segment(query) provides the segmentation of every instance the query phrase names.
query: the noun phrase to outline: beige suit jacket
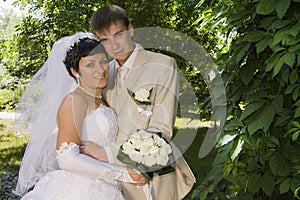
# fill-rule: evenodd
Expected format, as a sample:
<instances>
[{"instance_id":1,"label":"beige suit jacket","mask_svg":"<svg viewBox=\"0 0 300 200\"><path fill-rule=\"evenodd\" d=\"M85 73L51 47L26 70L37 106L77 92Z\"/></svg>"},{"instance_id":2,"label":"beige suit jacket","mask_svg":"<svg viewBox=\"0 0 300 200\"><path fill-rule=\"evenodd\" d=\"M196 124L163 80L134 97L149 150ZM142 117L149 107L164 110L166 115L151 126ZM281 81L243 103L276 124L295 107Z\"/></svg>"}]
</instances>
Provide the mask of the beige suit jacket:
<instances>
[{"instance_id":1,"label":"beige suit jacket","mask_svg":"<svg viewBox=\"0 0 300 200\"><path fill-rule=\"evenodd\" d=\"M129 135L137 131L137 129L143 129L151 131L162 132L164 138L170 141L172 138L173 128L176 115L178 98L178 77L175 59L162 54L154 53L140 48L137 53L133 66L126 76L126 80L121 85L117 84L117 71L113 60L110 65L110 78L105 93L105 97L109 105L114 108L118 116L119 130L115 148L111 150L115 156L120 145L126 141ZM155 176L152 180L152 196L158 200L167 200L182 199L191 189L195 181L195 177L184 159L177 151L175 156L178 160L174 163L176 172L161 176ZM145 116L138 112L137 105L132 99L128 93L127 88L134 92L140 88L150 89L153 88L150 99L153 103L145 109L152 111L152 115L149 117ZM145 199L142 190L130 184L123 184L123 191L126 199Z\"/></svg>"}]
</instances>

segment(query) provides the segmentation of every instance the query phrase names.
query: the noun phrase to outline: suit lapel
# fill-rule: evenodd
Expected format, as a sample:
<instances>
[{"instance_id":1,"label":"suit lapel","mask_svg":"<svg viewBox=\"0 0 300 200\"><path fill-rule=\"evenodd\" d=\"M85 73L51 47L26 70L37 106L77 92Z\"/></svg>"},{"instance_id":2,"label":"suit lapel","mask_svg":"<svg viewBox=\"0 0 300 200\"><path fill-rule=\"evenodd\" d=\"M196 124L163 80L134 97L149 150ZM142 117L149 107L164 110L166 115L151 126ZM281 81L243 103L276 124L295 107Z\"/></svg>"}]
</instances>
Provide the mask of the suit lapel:
<instances>
[{"instance_id":1,"label":"suit lapel","mask_svg":"<svg viewBox=\"0 0 300 200\"><path fill-rule=\"evenodd\" d=\"M128 89L134 90L136 86L136 82L142 77L143 71L144 71L142 67L144 63L146 63L148 60L147 52L142 48L139 48L134 63L131 69L128 73L129 73L126 80L125 80L123 85L119 88L115 86L114 98L113 98L116 104L115 106L117 114L119 115L124 107L126 102L128 103L128 98L131 98L128 93L127 90Z\"/></svg>"}]
</instances>

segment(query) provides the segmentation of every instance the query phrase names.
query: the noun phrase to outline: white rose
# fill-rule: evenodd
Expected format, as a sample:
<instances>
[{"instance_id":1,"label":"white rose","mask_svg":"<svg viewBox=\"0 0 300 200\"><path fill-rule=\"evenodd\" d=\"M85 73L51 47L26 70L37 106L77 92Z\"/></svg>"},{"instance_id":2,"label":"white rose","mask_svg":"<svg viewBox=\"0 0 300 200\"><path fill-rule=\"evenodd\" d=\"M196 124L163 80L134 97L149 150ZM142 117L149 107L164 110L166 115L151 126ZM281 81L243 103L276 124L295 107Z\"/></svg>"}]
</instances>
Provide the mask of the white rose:
<instances>
[{"instance_id":1,"label":"white rose","mask_svg":"<svg viewBox=\"0 0 300 200\"><path fill-rule=\"evenodd\" d=\"M144 159L143 164L150 167L155 165L156 163L156 159L155 155L148 155L144 157Z\"/></svg>"},{"instance_id":2,"label":"white rose","mask_svg":"<svg viewBox=\"0 0 300 200\"><path fill-rule=\"evenodd\" d=\"M140 130L136 133L138 134L140 138L146 139L147 138L151 138L152 140L151 136L152 138L152 134L147 131L143 130Z\"/></svg>"},{"instance_id":3,"label":"white rose","mask_svg":"<svg viewBox=\"0 0 300 200\"><path fill-rule=\"evenodd\" d=\"M149 152L150 147L151 149L151 145L149 145L146 143L142 143L140 146L140 152L144 154L148 154Z\"/></svg>"},{"instance_id":4,"label":"white rose","mask_svg":"<svg viewBox=\"0 0 300 200\"><path fill-rule=\"evenodd\" d=\"M129 143L130 141L133 145L133 146L137 147L135 146L139 145L142 141L143 140L139 137L130 137L128 140Z\"/></svg>"},{"instance_id":5,"label":"white rose","mask_svg":"<svg viewBox=\"0 0 300 200\"><path fill-rule=\"evenodd\" d=\"M144 161L144 156L140 154L130 154L129 156L131 160L132 160L139 163L143 163Z\"/></svg>"},{"instance_id":6,"label":"white rose","mask_svg":"<svg viewBox=\"0 0 300 200\"><path fill-rule=\"evenodd\" d=\"M162 146L159 153L160 155L167 156L171 153L172 153L172 149L170 145L166 144L167 145Z\"/></svg>"},{"instance_id":7,"label":"white rose","mask_svg":"<svg viewBox=\"0 0 300 200\"><path fill-rule=\"evenodd\" d=\"M159 147L155 145L151 146L149 149L149 153L152 154L158 154L159 150Z\"/></svg>"},{"instance_id":8,"label":"white rose","mask_svg":"<svg viewBox=\"0 0 300 200\"><path fill-rule=\"evenodd\" d=\"M161 147L167 144L165 140L159 137L154 137L155 143L159 146Z\"/></svg>"},{"instance_id":9,"label":"white rose","mask_svg":"<svg viewBox=\"0 0 300 200\"><path fill-rule=\"evenodd\" d=\"M156 157L157 164L162 166L166 166L168 162L169 158L168 156L158 155Z\"/></svg>"},{"instance_id":10,"label":"white rose","mask_svg":"<svg viewBox=\"0 0 300 200\"><path fill-rule=\"evenodd\" d=\"M138 89L135 93L135 97L134 98L139 101L144 102L142 101L149 102L150 102L148 98L149 98L150 94L150 91L144 88L142 88Z\"/></svg>"},{"instance_id":11,"label":"white rose","mask_svg":"<svg viewBox=\"0 0 300 200\"><path fill-rule=\"evenodd\" d=\"M123 146L123 151L126 155L127 154L135 153L135 149L133 145L127 142L128 143L124 143Z\"/></svg>"}]
</instances>

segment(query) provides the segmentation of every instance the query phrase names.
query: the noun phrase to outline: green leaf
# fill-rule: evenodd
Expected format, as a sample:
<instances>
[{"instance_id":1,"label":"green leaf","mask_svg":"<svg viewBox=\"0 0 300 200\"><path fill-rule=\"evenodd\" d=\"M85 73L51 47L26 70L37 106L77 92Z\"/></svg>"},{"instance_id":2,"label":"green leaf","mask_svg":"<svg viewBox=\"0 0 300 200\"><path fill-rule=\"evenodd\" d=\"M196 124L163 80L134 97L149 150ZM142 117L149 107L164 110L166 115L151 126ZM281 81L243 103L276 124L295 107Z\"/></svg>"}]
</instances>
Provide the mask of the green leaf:
<instances>
[{"instance_id":1,"label":"green leaf","mask_svg":"<svg viewBox=\"0 0 300 200\"><path fill-rule=\"evenodd\" d=\"M300 23L299 22L293 26L288 32L288 34L292 35L293 37L297 37L298 33L299 35L300 29Z\"/></svg>"},{"instance_id":2,"label":"green leaf","mask_svg":"<svg viewBox=\"0 0 300 200\"><path fill-rule=\"evenodd\" d=\"M292 95L292 99L295 101L298 99L299 95L299 89L300 89L298 86L297 89L296 87L294 91L293 89Z\"/></svg>"},{"instance_id":3,"label":"green leaf","mask_svg":"<svg viewBox=\"0 0 300 200\"><path fill-rule=\"evenodd\" d=\"M279 0L276 6L276 11L279 17L282 19L289 7L291 2L290 0Z\"/></svg>"},{"instance_id":4,"label":"green leaf","mask_svg":"<svg viewBox=\"0 0 300 200\"><path fill-rule=\"evenodd\" d=\"M273 42L273 46L274 46L278 44L285 38L288 33L288 31L289 27L284 27L286 28L283 28L277 31L274 36Z\"/></svg>"},{"instance_id":5,"label":"green leaf","mask_svg":"<svg viewBox=\"0 0 300 200\"><path fill-rule=\"evenodd\" d=\"M263 100L262 101L268 96L268 93L265 91L260 91L262 90L258 91L252 94L249 94L249 96L247 96L247 101L250 102Z\"/></svg>"},{"instance_id":6,"label":"green leaf","mask_svg":"<svg viewBox=\"0 0 300 200\"><path fill-rule=\"evenodd\" d=\"M252 115L248 125L248 130L250 135L254 134L257 130L261 129L266 133L273 120L275 113L272 105L268 105L266 106L265 106L261 109L260 109Z\"/></svg>"},{"instance_id":7,"label":"green leaf","mask_svg":"<svg viewBox=\"0 0 300 200\"><path fill-rule=\"evenodd\" d=\"M296 44L298 45L293 45L287 50L290 52L299 52L300 50L300 44ZM299 24L299 26L300 26L300 25Z\"/></svg>"},{"instance_id":8,"label":"green leaf","mask_svg":"<svg viewBox=\"0 0 300 200\"><path fill-rule=\"evenodd\" d=\"M234 22L240 20L252 12L246 11L248 10L243 10L243 11L230 15L227 20L226 23L231 24L229 23Z\"/></svg>"},{"instance_id":9,"label":"green leaf","mask_svg":"<svg viewBox=\"0 0 300 200\"><path fill-rule=\"evenodd\" d=\"M300 107L297 107L295 111L294 118L300 117Z\"/></svg>"},{"instance_id":10,"label":"green leaf","mask_svg":"<svg viewBox=\"0 0 300 200\"><path fill-rule=\"evenodd\" d=\"M283 181L282 181L279 187L280 194L286 193L290 188L291 182L291 178L287 178Z\"/></svg>"},{"instance_id":11,"label":"green leaf","mask_svg":"<svg viewBox=\"0 0 300 200\"><path fill-rule=\"evenodd\" d=\"M280 154L276 152L275 152L271 154L269 161L269 165L271 170L273 174L282 176L286 176L288 173L288 171L285 166L286 161L285 161L284 157Z\"/></svg>"},{"instance_id":12,"label":"green leaf","mask_svg":"<svg viewBox=\"0 0 300 200\"><path fill-rule=\"evenodd\" d=\"M285 94L291 94L295 88L299 87L300 85L299 84L296 84L292 85L288 85L288 86L285 91Z\"/></svg>"},{"instance_id":13,"label":"green leaf","mask_svg":"<svg viewBox=\"0 0 300 200\"><path fill-rule=\"evenodd\" d=\"M275 126L285 126L286 125L288 121L291 121L289 120L293 117L289 115L281 115L283 116L279 116L276 121Z\"/></svg>"},{"instance_id":14,"label":"green leaf","mask_svg":"<svg viewBox=\"0 0 300 200\"><path fill-rule=\"evenodd\" d=\"M278 29L282 28L291 23L291 21L289 20L284 20L278 19L272 23L271 28L271 29L275 31L277 29Z\"/></svg>"},{"instance_id":15,"label":"green leaf","mask_svg":"<svg viewBox=\"0 0 300 200\"><path fill-rule=\"evenodd\" d=\"M298 131L292 134L292 140L293 142L297 140L299 136L300 131Z\"/></svg>"},{"instance_id":16,"label":"green leaf","mask_svg":"<svg viewBox=\"0 0 300 200\"><path fill-rule=\"evenodd\" d=\"M256 12L259 14L265 15L269 14L273 11L275 10L277 4L277 0L261 0L258 4L256 8Z\"/></svg>"},{"instance_id":17,"label":"green leaf","mask_svg":"<svg viewBox=\"0 0 300 200\"><path fill-rule=\"evenodd\" d=\"M242 113L240 119L243 120L254 112L256 111L264 105L266 103L263 101L254 101L256 102L252 102L247 105L245 109Z\"/></svg>"},{"instance_id":18,"label":"green leaf","mask_svg":"<svg viewBox=\"0 0 300 200\"><path fill-rule=\"evenodd\" d=\"M283 109L283 96L281 95L277 95L279 96L276 96L274 100L273 99L272 104L276 113L281 113Z\"/></svg>"},{"instance_id":19,"label":"green leaf","mask_svg":"<svg viewBox=\"0 0 300 200\"><path fill-rule=\"evenodd\" d=\"M230 122L225 128L226 131L235 130L239 127L243 127L244 125L240 120L234 119L235 120L231 120Z\"/></svg>"},{"instance_id":20,"label":"green leaf","mask_svg":"<svg viewBox=\"0 0 300 200\"><path fill-rule=\"evenodd\" d=\"M256 69L257 71L258 66L256 62L253 62L249 63L245 65L241 68L241 72L240 75L241 79L245 85L248 85L252 79L254 74L255 74Z\"/></svg>"},{"instance_id":21,"label":"green leaf","mask_svg":"<svg viewBox=\"0 0 300 200\"><path fill-rule=\"evenodd\" d=\"M268 173L265 173L262 178L261 181L261 186L262 190L266 193L264 194L268 195L270 198L271 196L275 186L275 182L272 175Z\"/></svg>"},{"instance_id":22,"label":"green leaf","mask_svg":"<svg viewBox=\"0 0 300 200\"><path fill-rule=\"evenodd\" d=\"M280 71L284 64L284 63L283 59L282 59L278 60L278 61L275 65L273 71L273 77L275 77Z\"/></svg>"},{"instance_id":23,"label":"green leaf","mask_svg":"<svg viewBox=\"0 0 300 200\"><path fill-rule=\"evenodd\" d=\"M300 107L300 99L298 100L297 101L294 105L298 107Z\"/></svg>"},{"instance_id":24,"label":"green leaf","mask_svg":"<svg viewBox=\"0 0 300 200\"><path fill-rule=\"evenodd\" d=\"M271 71L276 64L280 60L280 56L281 57L283 53L281 52L282 53L277 53L273 55L269 58L267 59L266 64L267 65L266 68L266 72Z\"/></svg>"},{"instance_id":25,"label":"green leaf","mask_svg":"<svg viewBox=\"0 0 300 200\"><path fill-rule=\"evenodd\" d=\"M270 43L271 45L272 39L270 38L265 38L261 40L262 41L257 42L255 46L256 46L256 52L259 53L263 51Z\"/></svg>"},{"instance_id":26,"label":"green leaf","mask_svg":"<svg viewBox=\"0 0 300 200\"><path fill-rule=\"evenodd\" d=\"M246 53L249 49L250 47L250 43L248 43L245 45L244 46L239 52L237 55L236 62L237 63L244 57Z\"/></svg>"},{"instance_id":27,"label":"green leaf","mask_svg":"<svg viewBox=\"0 0 300 200\"><path fill-rule=\"evenodd\" d=\"M259 28L263 28L267 30L268 28L269 30L270 25L275 21L273 20L277 19L277 17L271 16L272 17L267 17L262 19L260 23Z\"/></svg>"},{"instance_id":28,"label":"green leaf","mask_svg":"<svg viewBox=\"0 0 300 200\"><path fill-rule=\"evenodd\" d=\"M299 77L298 73L298 69L294 69L290 74L290 82L292 85L295 84Z\"/></svg>"},{"instance_id":29,"label":"green leaf","mask_svg":"<svg viewBox=\"0 0 300 200\"><path fill-rule=\"evenodd\" d=\"M250 192L255 193L259 190L261 181L261 177L262 179L261 175L257 174L253 174L249 176L248 189Z\"/></svg>"},{"instance_id":30,"label":"green leaf","mask_svg":"<svg viewBox=\"0 0 300 200\"><path fill-rule=\"evenodd\" d=\"M244 38L244 41L251 42L256 42L262 39L266 36L266 33L264 31L256 30L254 31L252 31L247 34Z\"/></svg>"},{"instance_id":31,"label":"green leaf","mask_svg":"<svg viewBox=\"0 0 300 200\"><path fill-rule=\"evenodd\" d=\"M299 37L295 37L290 35L285 35L285 36L282 40L282 44L285 45L289 46L299 44L300 40L300 39Z\"/></svg>"}]
</instances>

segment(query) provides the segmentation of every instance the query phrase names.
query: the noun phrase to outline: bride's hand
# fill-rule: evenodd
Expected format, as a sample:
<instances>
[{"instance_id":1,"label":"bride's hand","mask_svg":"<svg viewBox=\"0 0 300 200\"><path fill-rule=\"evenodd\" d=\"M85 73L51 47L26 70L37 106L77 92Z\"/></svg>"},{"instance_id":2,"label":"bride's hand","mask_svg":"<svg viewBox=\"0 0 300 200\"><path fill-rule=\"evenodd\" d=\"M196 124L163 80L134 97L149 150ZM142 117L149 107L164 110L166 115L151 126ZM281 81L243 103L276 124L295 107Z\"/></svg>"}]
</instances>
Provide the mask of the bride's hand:
<instances>
[{"instance_id":1,"label":"bride's hand","mask_svg":"<svg viewBox=\"0 0 300 200\"><path fill-rule=\"evenodd\" d=\"M147 180L143 175L139 173L135 170L134 169L127 166L126 168L131 178L134 182L135 183L130 183L136 186L141 186L145 185L148 181Z\"/></svg>"},{"instance_id":2,"label":"bride's hand","mask_svg":"<svg viewBox=\"0 0 300 200\"><path fill-rule=\"evenodd\" d=\"M100 160L104 162L108 162L108 158L105 150L102 146L98 146L98 145L90 141L83 141L82 145L80 147L80 153L85 154L98 160Z\"/></svg>"}]
</instances>

